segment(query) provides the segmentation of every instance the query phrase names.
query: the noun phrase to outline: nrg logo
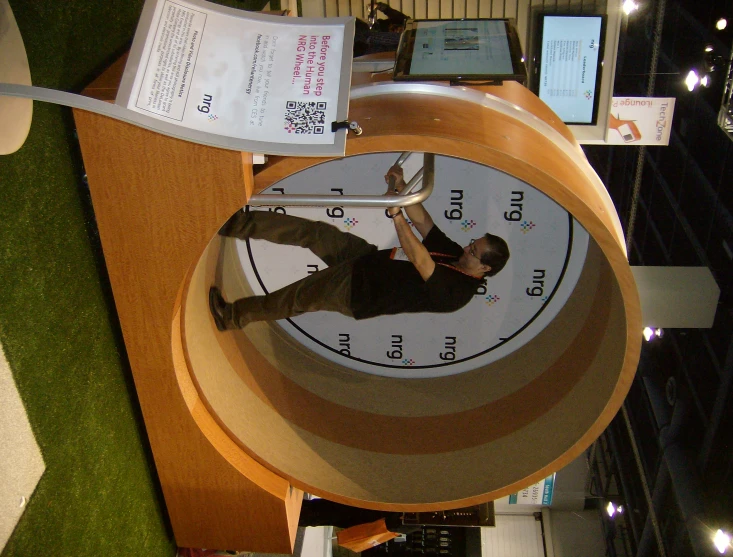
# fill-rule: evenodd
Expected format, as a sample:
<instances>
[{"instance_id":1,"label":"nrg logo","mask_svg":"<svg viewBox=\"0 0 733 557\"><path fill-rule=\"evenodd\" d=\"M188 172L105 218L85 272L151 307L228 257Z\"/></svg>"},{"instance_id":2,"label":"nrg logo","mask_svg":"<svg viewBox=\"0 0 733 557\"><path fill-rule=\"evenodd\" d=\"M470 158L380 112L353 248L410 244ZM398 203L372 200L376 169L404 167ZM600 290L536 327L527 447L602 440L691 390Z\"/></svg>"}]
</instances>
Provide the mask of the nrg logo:
<instances>
[{"instance_id":1,"label":"nrg logo","mask_svg":"<svg viewBox=\"0 0 733 557\"><path fill-rule=\"evenodd\" d=\"M213 98L210 94L204 94L202 104L198 105L197 109L199 112L208 114L210 111Z\"/></svg>"}]
</instances>

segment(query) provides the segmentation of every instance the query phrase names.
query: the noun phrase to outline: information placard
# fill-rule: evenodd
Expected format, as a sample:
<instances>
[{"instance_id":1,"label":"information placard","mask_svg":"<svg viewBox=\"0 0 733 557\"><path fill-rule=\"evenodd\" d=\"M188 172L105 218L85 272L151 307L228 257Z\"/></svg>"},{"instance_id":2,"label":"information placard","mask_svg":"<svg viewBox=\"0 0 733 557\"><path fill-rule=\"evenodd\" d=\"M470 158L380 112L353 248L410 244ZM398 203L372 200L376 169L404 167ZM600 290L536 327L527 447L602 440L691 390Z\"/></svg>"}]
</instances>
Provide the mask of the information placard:
<instances>
[{"instance_id":1,"label":"information placard","mask_svg":"<svg viewBox=\"0 0 733 557\"><path fill-rule=\"evenodd\" d=\"M188 130L250 142L248 151L284 154L283 145L295 145L288 154L343 154L345 132L333 132L330 123L346 119L352 54L353 18L309 20L266 15L227 8L199 0L147 0L117 99L117 104ZM317 153L310 153L297 146L316 146Z\"/></svg>"},{"instance_id":2,"label":"information placard","mask_svg":"<svg viewBox=\"0 0 733 557\"><path fill-rule=\"evenodd\" d=\"M509 504L528 505L535 505L550 506L552 503L556 473L536 483L515 494L509 495Z\"/></svg>"},{"instance_id":3,"label":"information placard","mask_svg":"<svg viewBox=\"0 0 733 557\"><path fill-rule=\"evenodd\" d=\"M597 119L598 103L598 89L600 82L600 65L603 59L604 25L604 16L556 15L544 15L541 19L541 50L539 58L539 81L535 88L540 98L567 124L595 124Z\"/></svg>"}]
</instances>

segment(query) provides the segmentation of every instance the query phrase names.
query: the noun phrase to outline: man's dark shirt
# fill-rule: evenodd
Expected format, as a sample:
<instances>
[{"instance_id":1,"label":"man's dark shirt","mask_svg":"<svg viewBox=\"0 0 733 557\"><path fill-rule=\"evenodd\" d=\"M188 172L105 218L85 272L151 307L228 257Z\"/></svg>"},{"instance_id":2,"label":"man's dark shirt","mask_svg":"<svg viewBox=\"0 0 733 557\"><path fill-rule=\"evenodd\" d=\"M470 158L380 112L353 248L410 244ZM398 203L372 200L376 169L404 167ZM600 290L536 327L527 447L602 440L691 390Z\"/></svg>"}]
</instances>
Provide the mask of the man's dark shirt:
<instances>
[{"instance_id":1,"label":"man's dark shirt","mask_svg":"<svg viewBox=\"0 0 733 557\"><path fill-rule=\"evenodd\" d=\"M351 309L356 320L383 315L420 312L439 313L453 312L465 306L473 297L482 281L456 270L436 263L435 270L428 280L424 281L413 264L408 261L395 261L390 258L391 249L375 252L357 259L353 264ZM463 248L448 238L435 224L422 243L431 252L446 254L448 258L433 257L434 260L444 262L457 259L463 254Z\"/></svg>"}]
</instances>

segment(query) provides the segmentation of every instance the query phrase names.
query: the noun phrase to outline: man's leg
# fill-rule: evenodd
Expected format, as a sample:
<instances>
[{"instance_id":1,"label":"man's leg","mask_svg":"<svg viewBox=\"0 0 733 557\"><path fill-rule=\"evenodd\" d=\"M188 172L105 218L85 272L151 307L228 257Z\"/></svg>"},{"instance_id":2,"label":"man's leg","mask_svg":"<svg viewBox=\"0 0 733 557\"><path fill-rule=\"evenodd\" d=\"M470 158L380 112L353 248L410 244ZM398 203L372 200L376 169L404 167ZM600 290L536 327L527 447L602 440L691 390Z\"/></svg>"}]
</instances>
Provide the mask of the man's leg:
<instances>
[{"instance_id":1,"label":"man's leg","mask_svg":"<svg viewBox=\"0 0 733 557\"><path fill-rule=\"evenodd\" d=\"M284 215L271 211L248 211L240 210L232 216L219 232L221 235L235 237L243 240L249 238L266 240L274 243L297 246L309 249L329 266L335 265L376 251L376 247L355 235L345 232L325 222L313 221L290 215Z\"/></svg>"},{"instance_id":2,"label":"man's leg","mask_svg":"<svg viewBox=\"0 0 733 557\"><path fill-rule=\"evenodd\" d=\"M230 303L225 302L216 309L212 307L212 311L218 314L225 329L236 329L245 327L249 322L283 319L315 311L334 311L352 317L350 308L351 294L351 280L352 266L349 261L317 272L294 283L266 295L242 298Z\"/></svg>"}]
</instances>

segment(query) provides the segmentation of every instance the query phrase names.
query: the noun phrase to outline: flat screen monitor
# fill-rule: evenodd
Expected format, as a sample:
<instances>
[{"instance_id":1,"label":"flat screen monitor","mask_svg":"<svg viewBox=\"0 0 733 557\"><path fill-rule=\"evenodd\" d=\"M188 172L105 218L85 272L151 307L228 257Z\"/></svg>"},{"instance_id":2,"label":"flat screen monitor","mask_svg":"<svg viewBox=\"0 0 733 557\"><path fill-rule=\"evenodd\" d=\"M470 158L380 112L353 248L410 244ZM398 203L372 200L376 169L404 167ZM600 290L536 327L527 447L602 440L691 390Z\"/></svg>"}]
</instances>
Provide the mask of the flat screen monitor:
<instances>
[{"instance_id":1,"label":"flat screen monitor","mask_svg":"<svg viewBox=\"0 0 733 557\"><path fill-rule=\"evenodd\" d=\"M606 15L577 15L539 14L539 53L536 57L534 67L537 75L532 77L533 90L566 124L583 125L595 125L598 117L598 105L605 35Z\"/></svg>"},{"instance_id":2,"label":"flat screen monitor","mask_svg":"<svg viewBox=\"0 0 733 557\"><path fill-rule=\"evenodd\" d=\"M394 76L395 81L422 81L427 80L500 82L504 80L515 80L526 83L526 71L520 44L515 27L511 19L460 19L456 20L416 20L409 22L401 38L396 57Z\"/></svg>"}]
</instances>

